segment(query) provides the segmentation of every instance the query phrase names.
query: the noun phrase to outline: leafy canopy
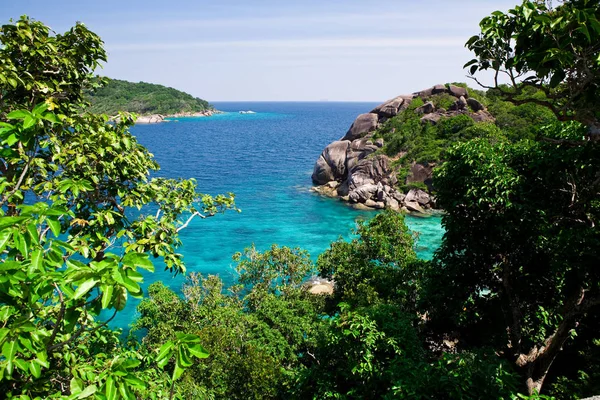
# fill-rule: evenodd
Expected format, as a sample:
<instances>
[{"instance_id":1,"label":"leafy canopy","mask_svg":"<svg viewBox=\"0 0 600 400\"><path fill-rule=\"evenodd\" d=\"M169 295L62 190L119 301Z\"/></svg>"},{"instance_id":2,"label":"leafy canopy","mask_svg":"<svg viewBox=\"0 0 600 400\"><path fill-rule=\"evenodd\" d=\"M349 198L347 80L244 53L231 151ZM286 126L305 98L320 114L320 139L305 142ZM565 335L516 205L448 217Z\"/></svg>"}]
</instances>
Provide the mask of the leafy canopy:
<instances>
[{"instance_id":1,"label":"leafy canopy","mask_svg":"<svg viewBox=\"0 0 600 400\"><path fill-rule=\"evenodd\" d=\"M211 197L197 193L195 181L149 177L158 167L152 156L127 130L134 120L131 115L122 115L120 122L109 123L107 116L87 113L84 91L94 86L93 70L106 58L101 39L80 23L64 34L54 34L42 23L23 17L15 23L2 26L0 34L0 171L0 313L3 323L0 329L0 388L7 397L54 397L76 395L82 398L102 393L107 398L134 398L134 391L144 390L147 386L138 374L151 374L152 360L122 347L106 325L125 306L129 296L141 297L142 270L154 271L154 265L149 255L162 261L167 268L176 273L186 271L182 257L177 251L178 233L194 217L207 217L234 206L232 195ZM185 351L196 348L180 337L180 353L171 382L182 373L177 368L190 366Z\"/></svg>"}]
</instances>

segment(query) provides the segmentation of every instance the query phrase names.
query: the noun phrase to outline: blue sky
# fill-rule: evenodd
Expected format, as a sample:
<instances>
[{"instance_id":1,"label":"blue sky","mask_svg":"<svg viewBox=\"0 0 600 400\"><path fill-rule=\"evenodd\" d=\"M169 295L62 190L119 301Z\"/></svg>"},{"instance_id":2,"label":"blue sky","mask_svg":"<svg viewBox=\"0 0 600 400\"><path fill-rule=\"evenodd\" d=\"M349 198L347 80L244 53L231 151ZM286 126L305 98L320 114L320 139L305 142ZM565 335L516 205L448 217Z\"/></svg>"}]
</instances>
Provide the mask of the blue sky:
<instances>
[{"instance_id":1,"label":"blue sky","mask_svg":"<svg viewBox=\"0 0 600 400\"><path fill-rule=\"evenodd\" d=\"M479 21L494 10L508 10L519 0L403 1L310 0L296 1L209 1L197 0L173 1L55 0L0 0L0 22L26 14L49 25L57 32L63 32L79 20L102 37L109 55L108 62L99 73L113 78L157 83L174 87L210 101L289 101L380 101L441 83L467 80L462 65L473 57L463 45L469 37L477 33Z\"/></svg>"}]
</instances>

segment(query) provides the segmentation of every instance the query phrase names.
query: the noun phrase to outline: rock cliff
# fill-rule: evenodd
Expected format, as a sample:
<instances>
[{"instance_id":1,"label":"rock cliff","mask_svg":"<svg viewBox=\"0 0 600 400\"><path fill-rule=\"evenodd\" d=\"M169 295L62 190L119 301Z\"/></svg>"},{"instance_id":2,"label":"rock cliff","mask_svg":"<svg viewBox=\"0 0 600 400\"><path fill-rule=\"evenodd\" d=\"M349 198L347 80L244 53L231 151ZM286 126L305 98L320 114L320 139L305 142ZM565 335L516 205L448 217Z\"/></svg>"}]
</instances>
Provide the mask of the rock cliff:
<instances>
[{"instance_id":1,"label":"rock cliff","mask_svg":"<svg viewBox=\"0 0 600 400\"><path fill-rule=\"evenodd\" d=\"M408 95L401 95L387 101L367 113L361 114L357 117L347 132L340 140L332 142L323 151L315 163L312 178L317 192L332 197L338 197L353 204L358 208L379 209L388 208L420 213L435 207L435 198L432 194L432 171L435 164L412 162L406 175L400 183L395 169L392 165L392 160L400 158L405 154L399 154L390 158L381 151L385 139L373 137L377 130L388 120L407 110L415 99L419 98L423 104L417 108L413 107L412 112L422 115L420 119L421 124L438 124L442 119L463 115L469 116L476 122L494 121L494 117L490 114L482 103L470 97L467 89L456 85L439 85ZM437 95L444 95L448 104L447 109L437 107L432 100ZM399 187L419 183L430 190L415 188L403 190Z\"/></svg>"}]
</instances>

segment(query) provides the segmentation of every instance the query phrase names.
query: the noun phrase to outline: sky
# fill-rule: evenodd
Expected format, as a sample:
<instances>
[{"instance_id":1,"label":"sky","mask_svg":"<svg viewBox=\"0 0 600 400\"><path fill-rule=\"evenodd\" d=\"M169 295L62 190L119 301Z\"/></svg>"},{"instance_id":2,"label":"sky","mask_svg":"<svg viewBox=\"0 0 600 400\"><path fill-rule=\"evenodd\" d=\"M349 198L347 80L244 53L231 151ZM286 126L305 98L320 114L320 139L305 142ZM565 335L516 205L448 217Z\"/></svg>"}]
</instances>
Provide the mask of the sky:
<instances>
[{"instance_id":1,"label":"sky","mask_svg":"<svg viewBox=\"0 0 600 400\"><path fill-rule=\"evenodd\" d=\"M25 14L48 25L57 33L62 33L79 21L103 38L109 61L97 73L113 78L156 83L173 87L209 101L378 101L424 89L438 83L469 81L462 66L473 57L463 44L473 35L477 34L479 21L495 10L507 11L520 0L430 0L426 1L314 0L241 0L212 1L196 0L120 0L0 0L0 20L2 24Z\"/></svg>"}]
</instances>

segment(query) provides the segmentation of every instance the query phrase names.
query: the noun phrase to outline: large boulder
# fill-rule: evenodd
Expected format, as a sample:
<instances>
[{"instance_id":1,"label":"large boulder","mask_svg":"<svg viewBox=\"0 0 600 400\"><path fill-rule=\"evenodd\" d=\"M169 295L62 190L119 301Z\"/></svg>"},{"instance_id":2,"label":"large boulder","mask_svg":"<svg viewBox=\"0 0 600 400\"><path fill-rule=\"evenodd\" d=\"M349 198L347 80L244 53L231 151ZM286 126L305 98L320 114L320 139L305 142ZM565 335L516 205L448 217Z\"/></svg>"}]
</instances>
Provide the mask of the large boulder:
<instances>
[{"instance_id":1,"label":"large boulder","mask_svg":"<svg viewBox=\"0 0 600 400\"><path fill-rule=\"evenodd\" d=\"M485 108L482 103L481 103L477 100L473 98L468 98L467 101L467 103L472 110L473 111L475 112L480 111L485 109Z\"/></svg>"},{"instance_id":2,"label":"large boulder","mask_svg":"<svg viewBox=\"0 0 600 400\"><path fill-rule=\"evenodd\" d=\"M422 114L428 114L433 112L434 110L435 112L435 105L433 104L434 103L430 101L415 109L415 113Z\"/></svg>"},{"instance_id":3,"label":"large boulder","mask_svg":"<svg viewBox=\"0 0 600 400\"><path fill-rule=\"evenodd\" d=\"M358 203L364 203L372 197L377 191L377 185L371 184L365 184L355 189L349 193L349 197L350 201Z\"/></svg>"},{"instance_id":4,"label":"large boulder","mask_svg":"<svg viewBox=\"0 0 600 400\"><path fill-rule=\"evenodd\" d=\"M411 189L406 196L404 200L406 204L410 203L415 202L422 206L429 204L430 200L430 198L429 194L419 189Z\"/></svg>"},{"instance_id":5,"label":"large boulder","mask_svg":"<svg viewBox=\"0 0 600 400\"><path fill-rule=\"evenodd\" d=\"M374 113L365 113L358 116L342 140L348 140L352 141L359 138L363 136L367 133L373 131L377 128L378 120L378 115Z\"/></svg>"},{"instance_id":6,"label":"large boulder","mask_svg":"<svg viewBox=\"0 0 600 400\"><path fill-rule=\"evenodd\" d=\"M436 84L438 85L433 86L432 90L432 94L446 93L448 91L445 85L441 84Z\"/></svg>"},{"instance_id":7,"label":"large boulder","mask_svg":"<svg viewBox=\"0 0 600 400\"><path fill-rule=\"evenodd\" d=\"M434 90L434 87L432 87L413 93L414 97L419 97L423 98L428 97L432 95Z\"/></svg>"},{"instance_id":8,"label":"large boulder","mask_svg":"<svg viewBox=\"0 0 600 400\"><path fill-rule=\"evenodd\" d=\"M406 209L409 211L421 213L425 213L424 209L416 202L406 202L405 205Z\"/></svg>"},{"instance_id":9,"label":"large boulder","mask_svg":"<svg viewBox=\"0 0 600 400\"><path fill-rule=\"evenodd\" d=\"M366 184L376 184L380 182L387 183L386 179L391 172L389 158L384 155L377 155L377 156L360 160L349 172L348 177L348 184L350 192L351 192L357 188Z\"/></svg>"},{"instance_id":10,"label":"large boulder","mask_svg":"<svg viewBox=\"0 0 600 400\"><path fill-rule=\"evenodd\" d=\"M477 122L495 122L495 118L493 116L489 111L485 110L480 110L480 111L473 113L470 115L476 123Z\"/></svg>"},{"instance_id":11,"label":"large boulder","mask_svg":"<svg viewBox=\"0 0 600 400\"><path fill-rule=\"evenodd\" d=\"M316 162L313 170L312 179L314 183L321 185L325 184L331 181L342 180L346 177L347 173L346 166L346 162L347 152L350 146L350 141L344 140L330 143L324 150Z\"/></svg>"},{"instance_id":12,"label":"large boulder","mask_svg":"<svg viewBox=\"0 0 600 400\"><path fill-rule=\"evenodd\" d=\"M429 163L412 163L409 173L406 179L406 183L411 183L420 182L425 183L429 187L432 182L432 174L435 164Z\"/></svg>"},{"instance_id":13,"label":"large boulder","mask_svg":"<svg viewBox=\"0 0 600 400\"><path fill-rule=\"evenodd\" d=\"M462 96L466 98L468 98L468 92L466 88L461 87L453 85L449 85L448 89L450 93L451 94L456 97L459 98Z\"/></svg>"},{"instance_id":14,"label":"large boulder","mask_svg":"<svg viewBox=\"0 0 600 400\"><path fill-rule=\"evenodd\" d=\"M420 122L425 123L431 123L432 125L436 125L439 121L441 119L441 115L438 113L429 113L431 114L427 114L422 117L421 116Z\"/></svg>"},{"instance_id":15,"label":"large boulder","mask_svg":"<svg viewBox=\"0 0 600 400\"><path fill-rule=\"evenodd\" d=\"M399 96L387 101L375 108L370 112L377 114L381 118L390 118L396 115L399 111L400 106L403 104L404 100L403 96Z\"/></svg>"}]
</instances>

